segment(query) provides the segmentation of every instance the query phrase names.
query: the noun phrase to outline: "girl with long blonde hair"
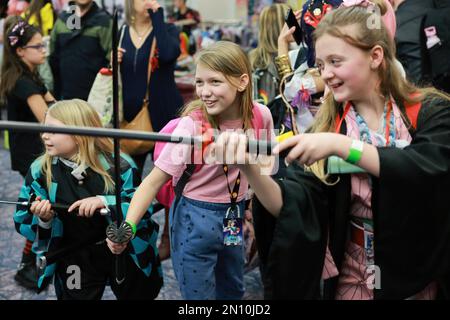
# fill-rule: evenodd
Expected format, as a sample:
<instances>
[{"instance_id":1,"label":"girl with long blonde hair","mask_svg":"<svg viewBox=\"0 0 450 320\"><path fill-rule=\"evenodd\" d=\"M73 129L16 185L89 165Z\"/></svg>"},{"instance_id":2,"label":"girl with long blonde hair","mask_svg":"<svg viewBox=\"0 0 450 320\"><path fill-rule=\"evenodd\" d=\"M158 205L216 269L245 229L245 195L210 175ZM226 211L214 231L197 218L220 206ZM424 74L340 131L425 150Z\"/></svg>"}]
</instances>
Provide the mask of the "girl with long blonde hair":
<instances>
[{"instance_id":1,"label":"girl with long blonde hair","mask_svg":"<svg viewBox=\"0 0 450 320\"><path fill-rule=\"evenodd\" d=\"M108 238L105 242L106 229L111 220L110 216L103 216L95 213L104 208L110 213L116 210L115 193L115 185L112 175L114 171L113 146L111 139L103 138L52 133L43 133L42 137L46 150L44 154L33 162L29 170L19 196L19 201L33 201L29 208L18 207L14 215L14 220L17 231L37 245L34 249L40 258L65 247L70 253L45 266L38 281L39 291L45 288L55 276L55 289L58 300L79 299L87 300L100 299L109 280L112 290L118 299L152 299L157 296L162 285L162 275L155 245L159 226L151 219L152 207L148 206L144 218L134 231L136 237L131 242L123 261L127 271L125 282L119 285L115 280L114 256L116 252ZM45 125L58 126L102 127L100 118L96 111L84 101L75 99L58 102L49 108L44 121ZM126 215L130 200L140 180L135 164L128 156L121 156L121 186L122 213ZM74 289L69 278L74 264L81 269L78 288ZM67 210L57 210L52 208L53 203L67 205Z\"/></svg>"},{"instance_id":2,"label":"girl with long blonde hair","mask_svg":"<svg viewBox=\"0 0 450 320\"><path fill-rule=\"evenodd\" d=\"M450 97L432 88L417 88L402 77L399 68L394 64L395 47L380 16L384 12L383 1L352 1L353 6L339 8L325 16L314 32L316 59L322 78L330 89L309 133L298 135L283 142L274 149L275 154L287 150L286 160L289 165L286 177L276 181L259 173L258 165L239 165L254 190L258 200L254 204L254 216L256 223L256 238L259 242L260 255L265 258L264 276L269 284L266 293L270 298L383 299L435 299L440 292L447 293L450 259L448 248L450 244L450 203L447 195L450 185ZM363 169L362 173L328 175L326 169L326 159L333 154ZM246 137L229 134L219 138L221 143L216 145L218 155L236 152L246 141Z\"/></svg>"},{"instance_id":3,"label":"girl with long blonde hair","mask_svg":"<svg viewBox=\"0 0 450 320\"><path fill-rule=\"evenodd\" d=\"M132 225L138 223L162 186L171 179L176 189L184 181L184 186L170 207L171 256L175 273L184 299L241 299L244 292L243 276L244 272L244 253L242 243L242 235L234 234L229 237L223 235L228 224L223 219L241 219L248 187L247 180L235 166L226 166L213 162L208 162L197 167L192 167L191 157L192 153L190 146L167 143L155 163L155 167L143 181L132 200L126 221ZM186 106L173 134L196 135L200 133L199 122L221 131L256 129L255 114L260 114L260 129L272 130L273 126L270 111L264 106L254 103L251 98L252 85L250 75L250 65L245 53L238 45L230 42L220 41L201 51L198 58L195 78L197 94L199 98ZM197 170L188 172L189 168Z\"/></svg>"}]
</instances>

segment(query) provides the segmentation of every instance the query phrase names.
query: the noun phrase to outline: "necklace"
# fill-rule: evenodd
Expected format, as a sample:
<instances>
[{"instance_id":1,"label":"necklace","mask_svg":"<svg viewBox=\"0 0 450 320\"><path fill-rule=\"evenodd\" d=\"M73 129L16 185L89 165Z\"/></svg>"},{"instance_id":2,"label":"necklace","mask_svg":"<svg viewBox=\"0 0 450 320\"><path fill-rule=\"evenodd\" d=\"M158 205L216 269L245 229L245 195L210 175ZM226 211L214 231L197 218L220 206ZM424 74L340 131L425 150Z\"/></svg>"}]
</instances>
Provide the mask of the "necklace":
<instances>
[{"instance_id":1,"label":"necklace","mask_svg":"<svg viewBox=\"0 0 450 320\"><path fill-rule=\"evenodd\" d=\"M151 25L143 32L145 33L139 34L135 26L132 27L133 31L134 31L138 38L139 44L141 44L143 38L148 34L152 27L152 25Z\"/></svg>"}]
</instances>

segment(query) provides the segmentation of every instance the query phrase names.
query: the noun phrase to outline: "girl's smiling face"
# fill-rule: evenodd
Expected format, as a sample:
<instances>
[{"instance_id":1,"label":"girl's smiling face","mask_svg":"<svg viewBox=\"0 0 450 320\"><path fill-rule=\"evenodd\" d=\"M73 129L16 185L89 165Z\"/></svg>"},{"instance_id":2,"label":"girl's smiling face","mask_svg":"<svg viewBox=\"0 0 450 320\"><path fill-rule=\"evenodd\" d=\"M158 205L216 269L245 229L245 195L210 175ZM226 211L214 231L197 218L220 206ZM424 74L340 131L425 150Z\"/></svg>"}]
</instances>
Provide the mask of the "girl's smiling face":
<instances>
[{"instance_id":1,"label":"girl's smiling face","mask_svg":"<svg viewBox=\"0 0 450 320\"><path fill-rule=\"evenodd\" d=\"M377 70L383 58L378 56L374 58L372 54L364 51L348 43L340 38L325 34L316 41L316 61L323 79L330 89L334 97L337 102L352 101L363 100L372 95L379 83L379 78Z\"/></svg>"},{"instance_id":2,"label":"girl's smiling face","mask_svg":"<svg viewBox=\"0 0 450 320\"><path fill-rule=\"evenodd\" d=\"M53 133L43 133L42 136L46 150L47 154L51 156L59 156L64 158L69 159L75 155L78 151L78 146L73 136L65 134ZM44 124L50 126L54 126L58 127L65 126L62 122L54 118L47 114L45 118Z\"/></svg>"},{"instance_id":3,"label":"girl's smiling face","mask_svg":"<svg viewBox=\"0 0 450 320\"><path fill-rule=\"evenodd\" d=\"M214 116L220 116L221 119L228 120L236 119L240 117L239 110L239 106L237 96L239 90L229 82L221 72L214 71L198 63L195 78L196 88L196 92L198 96L203 102L209 115ZM245 90L246 83L244 87Z\"/></svg>"}]
</instances>

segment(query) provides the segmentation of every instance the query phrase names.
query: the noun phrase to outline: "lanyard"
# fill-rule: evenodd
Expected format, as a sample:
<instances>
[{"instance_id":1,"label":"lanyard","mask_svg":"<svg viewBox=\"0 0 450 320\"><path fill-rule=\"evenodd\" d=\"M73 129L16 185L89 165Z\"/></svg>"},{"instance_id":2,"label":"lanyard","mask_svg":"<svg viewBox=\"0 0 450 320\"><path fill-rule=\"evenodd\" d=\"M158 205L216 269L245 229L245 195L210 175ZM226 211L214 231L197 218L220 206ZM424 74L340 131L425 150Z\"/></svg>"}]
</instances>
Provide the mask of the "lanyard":
<instances>
[{"instance_id":1,"label":"lanyard","mask_svg":"<svg viewBox=\"0 0 450 320\"><path fill-rule=\"evenodd\" d=\"M227 182L227 186L230 196L231 207L231 211L235 211L236 209L236 204L239 193L240 184L241 180L240 178L241 176L241 172L239 171L238 175L235 182L232 190L229 183L228 175L229 169L228 165L224 164L223 165L223 170L226 177ZM219 130L221 130L220 127L219 125ZM244 124L243 127L244 129Z\"/></svg>"},{"instance_id":2,"label":"lanyard","mask_svg":"<svg viewBox=\"0 0 450 320\"><path fill-rule=\"evenodd\" d=\"M385 134L386 141L386 145L389 145L390 139L390 118L392 110L392 102L393 101L389 100L386 115L385 121L386 125ZM351 107L351 103L347 102L345 106L344 111L342 117L338 114L337 118L336 119L336 127L335 131L336 133L340 133L340 131L342 123Z\"/></svg>"},{"instance_id":3,"label":"lanyard","mask_svg":"<svg viewBox=\"0 0 450 320\"><path fill-rule=\"evenodd\" d=\"M228 190L230 195L231 209L233 211L235 210L236 206L236 204L239 192L240 184L241 179L240 178L241 173L239 172L233 187L232 191L229 183L228 174L229 169L228 165L224 164L223 166L223 170L226 177Z\"/></svg>"}]
</instances>

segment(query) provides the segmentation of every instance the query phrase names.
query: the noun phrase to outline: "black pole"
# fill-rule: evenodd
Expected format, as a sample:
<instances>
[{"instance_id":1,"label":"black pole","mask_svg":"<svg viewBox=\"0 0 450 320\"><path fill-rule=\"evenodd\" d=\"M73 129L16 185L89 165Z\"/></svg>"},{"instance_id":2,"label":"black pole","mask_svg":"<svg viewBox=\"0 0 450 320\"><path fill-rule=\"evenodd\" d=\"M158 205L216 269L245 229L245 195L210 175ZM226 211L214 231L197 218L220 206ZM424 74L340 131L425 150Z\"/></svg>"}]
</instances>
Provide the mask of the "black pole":
<instances>
[{"instance_id":1,"label":"black pole","mask_svg":"<svg viewBox=\"0 0 450 320\"><path fill-rule=\"evenodd\" d=\"M119 129L119 99L118 92L119 94L118 85L118 57L117 53L118 41L117 37L118 35L118 15L117 10L114 10L113 16L112 35L112 57L113 79L113 121L115 129ZM123 220L123 215L121 207L121 190L122 182L121 184L120 151L120 138L114 138L114 169L115 191L116 205L115 218L115 222L118 230ZM116 271L116 283L120 285L125 279L125 273L123 267L123 258L121 254L115 257Z\"/></svg>"},{"instance_id":2,"label":"black pole","mask_svg":"<svg viewBox=\"0 0 450 320\"><path fill-rule=\"evenodd\" d=\"M42 125L38 123L13 121L0 120L0 130L4 130L24 132L53 133L58 133L74 135L102 137L126 139L141 140L146 140L158 142L165 142L189 144L201 143L203 137L179 136L169 134L153 132L147 132L131 130L91 127L63 126L59 127L53 126Z\"/></svg>"},{"instance_id":3,"label":"black pole","mask_svg":"<svg viewBox=\"0 0 450 320\"><path fill-rule=\"evenodd\" d=\"M51 126L47 126L36 123L9 121L0 121L0 130L19 131L24 132L57 133L77 135L115 138L141 140L146 140L158 142L179 143L193 145L209 141L203 141L203 137L199 136L179 136L168 134L153 132L148 132L129 130L110 129L103 128L66 126L62 127ZM272 148L277 144L275 142L260 140L249 140L247 149L251 153L257 153L270 155ZM211 141L214 141L214 137L211 137Z\"/></svg>"}]
</instances>

